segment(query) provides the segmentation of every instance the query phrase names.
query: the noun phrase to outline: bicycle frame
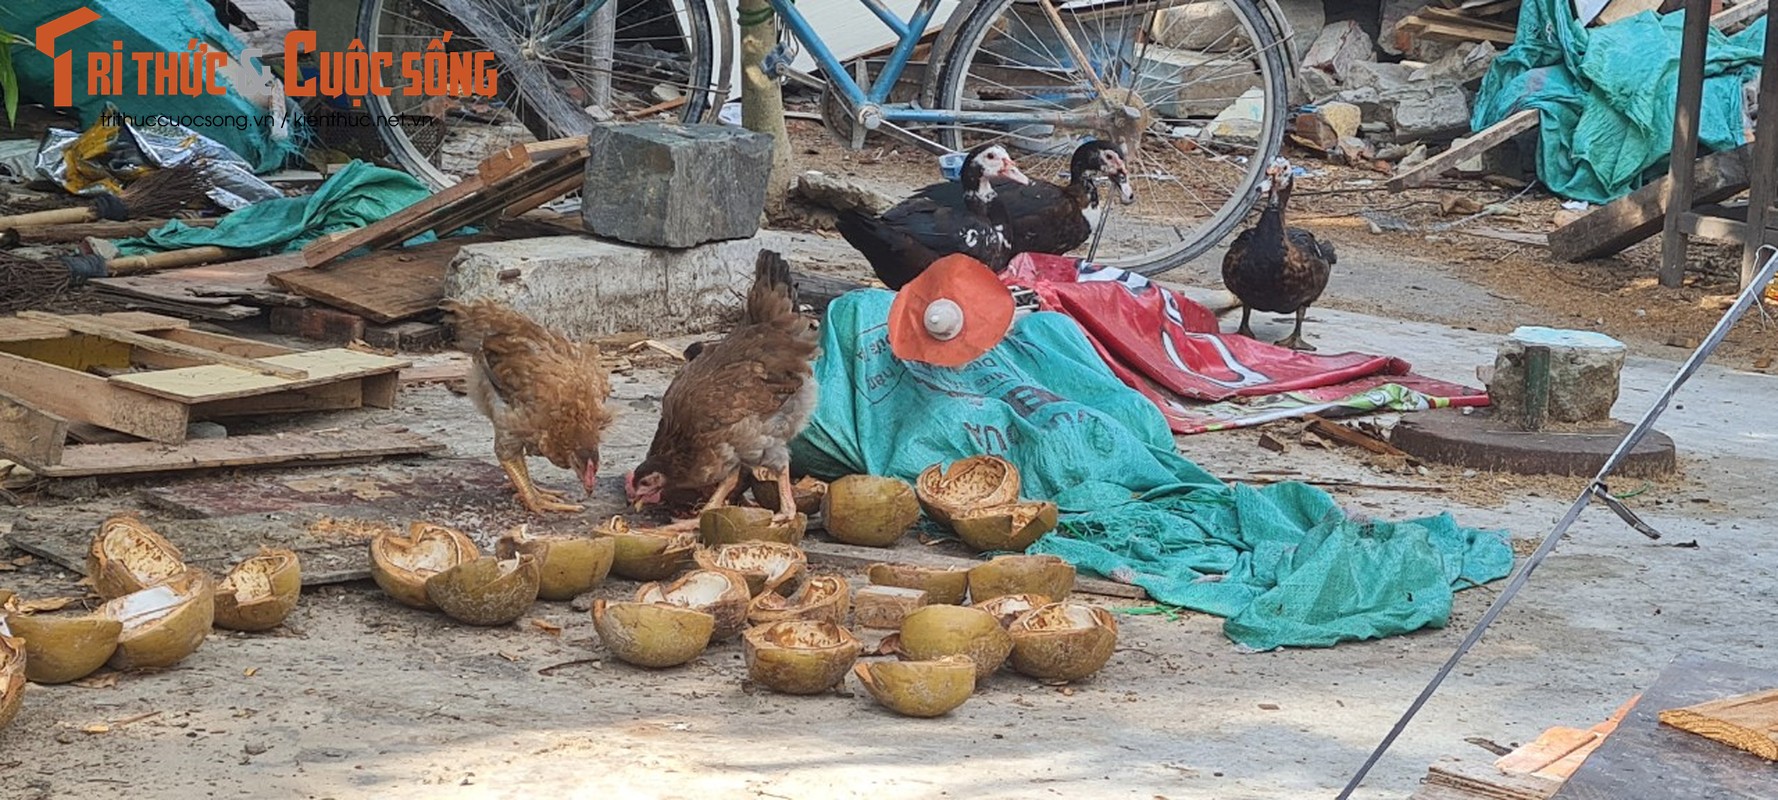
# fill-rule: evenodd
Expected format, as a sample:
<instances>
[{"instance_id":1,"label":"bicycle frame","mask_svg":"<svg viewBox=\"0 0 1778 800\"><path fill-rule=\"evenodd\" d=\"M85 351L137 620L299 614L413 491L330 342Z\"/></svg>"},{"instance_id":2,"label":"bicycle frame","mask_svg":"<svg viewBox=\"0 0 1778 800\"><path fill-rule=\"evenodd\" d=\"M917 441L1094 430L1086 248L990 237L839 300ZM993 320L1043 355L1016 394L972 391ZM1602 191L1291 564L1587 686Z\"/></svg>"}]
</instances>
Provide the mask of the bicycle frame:
<instances>
[{"instance_id":1,"label":"bicycle frame","mask_svg":"<svg viewBox=\"0 0 1778 800\"><path fill-rule=\"evenodd\" d=\"M935 13L939 0L920 0L911 17L904 21L880 0L858 0L892 32L897 35L898 40L883 69L866 87L860 86L795 6L793 0L768 0L770 6L792 34L810 53L825 74L829 83L853 110L873 107L881 111L881 120L896 123L1011 125L1045 124L1063 127L1092 129L1105 116L1101 112L1006 112L924 109L905 103L886 103L888 95L904 71ZM581 28L607 0L593 0L544 38L552 42ZM866 128L877 127L867 122Z\"/></svg>"}]
</instances>

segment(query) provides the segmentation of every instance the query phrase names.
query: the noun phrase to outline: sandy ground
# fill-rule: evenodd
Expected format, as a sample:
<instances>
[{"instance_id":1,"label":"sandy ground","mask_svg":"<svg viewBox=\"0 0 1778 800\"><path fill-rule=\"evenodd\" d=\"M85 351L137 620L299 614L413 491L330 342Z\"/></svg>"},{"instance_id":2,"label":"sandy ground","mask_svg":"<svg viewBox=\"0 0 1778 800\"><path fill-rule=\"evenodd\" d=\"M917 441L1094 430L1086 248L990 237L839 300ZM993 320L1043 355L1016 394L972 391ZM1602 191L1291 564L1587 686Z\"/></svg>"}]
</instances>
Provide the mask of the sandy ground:
<instances>
[{"instance_id":1,"label":"sandy ground","mask_svg":"<svg viewBox=\"0 0 1778 800\"><path fill-rule=\"evenodd\" d=\"M1122 616L1118 653L1098 676L1059 690L1004 672L947 718L908 720L882 711L849 678L845 691L807 699L775 695L747 685L738 644L719 644L686 668L650 673L607 658L585 614L564 603L539 603L529 616L548 622L478 630L396 605L364 582L311 590L283 629L258 636L216 632L194 656L166 672L122 675L98 688L30 686L22 715L0 734L0 797L25 799L242 797L383 798L1150 798L1225 800L1333 796L1494 596L1500 584L1462 592L1449 628L1329 649L1240 654L1220 632L1220 620L1200 614ZM1760 400L1776 388L1771 377L1745 370L1773 346L1771 333L1744 322L1723 364L1703 370L1660 425L1680 443L1684 475L1650 485L1630 503L1666 536L1654 543L1593 508L1374 772L1361 798L1404 798L1438 756L1492 757L1468 738L1513 746L1554 725L1585 726L1604 718L1682 652L1764 664L1772 637L1766 617L1778 568L1766 498L1778 412ZM1323 352L1357 349L1398 353L1432 376L1470 382L1503 333L1519 323L1598 327L1633 344L1617 416L1635 419L1684 355L1664 337L1706 329L1715 315L1694 307L1720 280L1700 272L1696 286L1670 291L1636 285L1634 256L1586 268L1623 279L1575 289L1585 278L1520 251L1503 256L1471 241L1446 253L1417 236L1334 229L1343 256L1327 301L1308 329ZM1391 519L1451 510L1463 523L1508 529L1527 553L1572 499L1578 482L1378 467L1350 451L1260 450L1253 430L1182 438L1180 450L1220 475L1287 469L1317 478L1418 485L1446 491L1335 490L1354 509ZM407 390L394 410L341 416L343 424L399 423L451 444L453 457L490 458L491 431L464 398L433 385ZM667 372L641 368L613 382L625 413L604 448L607 477L618 477L645 450ZM0 533L18 516L140 507L131 484L60 496L31 494L26 510L0 508ZM0 584L30 596L71 594L75 577L40 561L0 573ZM293 477L349 476L402 469L399 463L290 472ZM1214 253L1168 277L1213 286ZM543 481L565 489L570 477L534 460ZM1289 330L1270 316L1256 320L1264 337ZM635 586L612 580L600 593L626 596Z\"/></svg>"}]
</instances>

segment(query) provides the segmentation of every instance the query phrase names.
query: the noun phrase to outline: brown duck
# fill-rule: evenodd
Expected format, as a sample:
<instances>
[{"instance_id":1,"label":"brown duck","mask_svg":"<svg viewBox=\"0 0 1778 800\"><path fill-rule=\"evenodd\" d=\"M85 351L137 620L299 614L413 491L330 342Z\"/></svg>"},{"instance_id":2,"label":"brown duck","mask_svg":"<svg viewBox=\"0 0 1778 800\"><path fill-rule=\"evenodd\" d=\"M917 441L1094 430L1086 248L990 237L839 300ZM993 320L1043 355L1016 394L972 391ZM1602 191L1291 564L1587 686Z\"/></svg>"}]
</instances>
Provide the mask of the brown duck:
<instances>
[{"instance_id":1,"label":"brown duck","mask_svg":"<svg viewBox=\"0 0 1778 800\"><path fill-rule=\"evenodd\" d=\"M1242 303L1242 320L1237 333L1254 338L1249 319L1255 309L1269 313L1295 313L1294 332L1275 344L1297 350L1312 351L1316 349L1302 338L1302 323L1309 307L1317 301L1327 285L1336 254L1331 244L1319 241L1305 229L1286 227L1285 210L1292 188L1289 162L1284 159L1274 158L1257 190L1265 195L1265 205L1257 224L1241 233L1232 241L1222 264L1223 283Z\"/></svg>"}]
</instances>

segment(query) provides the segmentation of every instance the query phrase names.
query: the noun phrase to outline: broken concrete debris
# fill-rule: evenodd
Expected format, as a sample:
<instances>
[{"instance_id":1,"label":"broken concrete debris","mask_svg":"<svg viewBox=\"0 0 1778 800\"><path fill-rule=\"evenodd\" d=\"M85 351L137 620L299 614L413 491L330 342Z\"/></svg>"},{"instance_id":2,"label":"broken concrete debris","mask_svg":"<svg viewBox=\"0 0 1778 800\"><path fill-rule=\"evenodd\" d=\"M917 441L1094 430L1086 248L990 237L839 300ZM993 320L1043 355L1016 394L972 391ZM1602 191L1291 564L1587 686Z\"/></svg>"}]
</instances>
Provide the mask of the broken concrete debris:
<instances>
[{"instance_id":1,"label":"broken concrete debris","mask_svg":"<svg viewBox=\"0 0 1778 800\"><path fill-rule=\"evenodd\" d=\"M643 246L684 248L715 241L745 239L759 230L771 165L772 137L724 125L686 125L663 123L612 123L597 125L590 134L581 212L587 229L600 236Z\"/></svg>"},{"instance_id":2,"label":"broken concrete debris","mask_svg":"<svg viewBox=\"0 0 1778 800\"><path fill-rule=\"evenodd\" d=\"M1519 326L1502 345L1496 357L1494 372L1486 387L1497 417L1517 420L1531 402L1546 403L1548 421L1569 424L1609 424L1610 412L1619 395L1619 378L1627 352L1625 344L1605 334L1588 331L1560 330L1535 326ZM1534 347L1547 349L1547 382L1541 377L1534 381L1527 351Z\"/></svg>"}]
</instances>

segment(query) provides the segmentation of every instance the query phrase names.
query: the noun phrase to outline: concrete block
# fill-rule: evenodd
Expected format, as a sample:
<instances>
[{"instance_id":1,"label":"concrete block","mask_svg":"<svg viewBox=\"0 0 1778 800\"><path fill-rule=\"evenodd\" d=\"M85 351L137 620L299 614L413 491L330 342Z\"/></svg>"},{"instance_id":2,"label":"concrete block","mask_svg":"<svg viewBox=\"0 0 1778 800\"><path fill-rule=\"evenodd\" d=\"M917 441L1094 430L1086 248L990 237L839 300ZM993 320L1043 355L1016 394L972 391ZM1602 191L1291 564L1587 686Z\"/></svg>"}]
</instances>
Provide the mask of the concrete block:
<instances>
[{"instance_id":1,"label":"concrete block","mask_svg":"<svg viewBox=\"0 0 1778 800\"><path fill-rule=\"evenodd\" d=\"M582 217L587 230L600 236L640 245L683 248L703 243L751 237L759 228L771 166L772 137L725 125L631 124L597 124L589 135L589 155L582 198Z\"/></svg>"},{"instance_id":2,"label":"concrete block","mask_svg":"<svg viewBox=\"0 0 1778 800\"><path fill-rule=\"evenodd\" d=\"M1354 65L1376 60L1374 43L1356 22L1348 20L1330 24L1324 27L1309 46L1302 59L1303 80L1311 96L1319 95L1321 89L1346 85ZM1321 73L1311 78L1310 72Z\"/></svg>"},{"instance_id":3,"label":"concrete block","mask_svg":"<svg viewBox=\"0 0 1778 800\"><path fill-rule=\"evenodd\" d=\"M1626 357L1626 345L1602 333L1522 325L1514 331L1498 351L1493 375L1486 386L1498 419L1515 420L1521 417L1526 406L1525 349L1532 344L1550 348L1550 380L1547 405L1548 422L1583 425L1607 423L1619 393L1619 376Z\"/></svg>"},{"instance_id":4,"label":"concrete block","mask_svg":"<svg viewBox=\"0 0 1778 800\"><path fill-rule=\"evenodd\" d=\"M1219 49L1226 50L1237 44L1250 49L1249 43L1241 41L1240 37L1229 33L1231 29L1240 30L1239 18L1228 3L1195 3L1177 7L1162 9L1157 13L1151 29L1157 43L1165 47L1195 50Z\"/></svg>"},{"instance_id":5,"label":"concrete block","mask_svg":"<svg viewBox=\"0 0 1778 800\"><path fill-rule=\"evenodd\" d=\"M790 235L764 230L753 238L725 241L676 250L641 247L584 236L549 237L465 245L447 270L445 296L463 301L494 298L567 335L582 339L629 331L641 331L660 337L711 330L735 315L752 281L754 261L760 248L771 248L795 258Z\"/></svg>"}]
</instances>

